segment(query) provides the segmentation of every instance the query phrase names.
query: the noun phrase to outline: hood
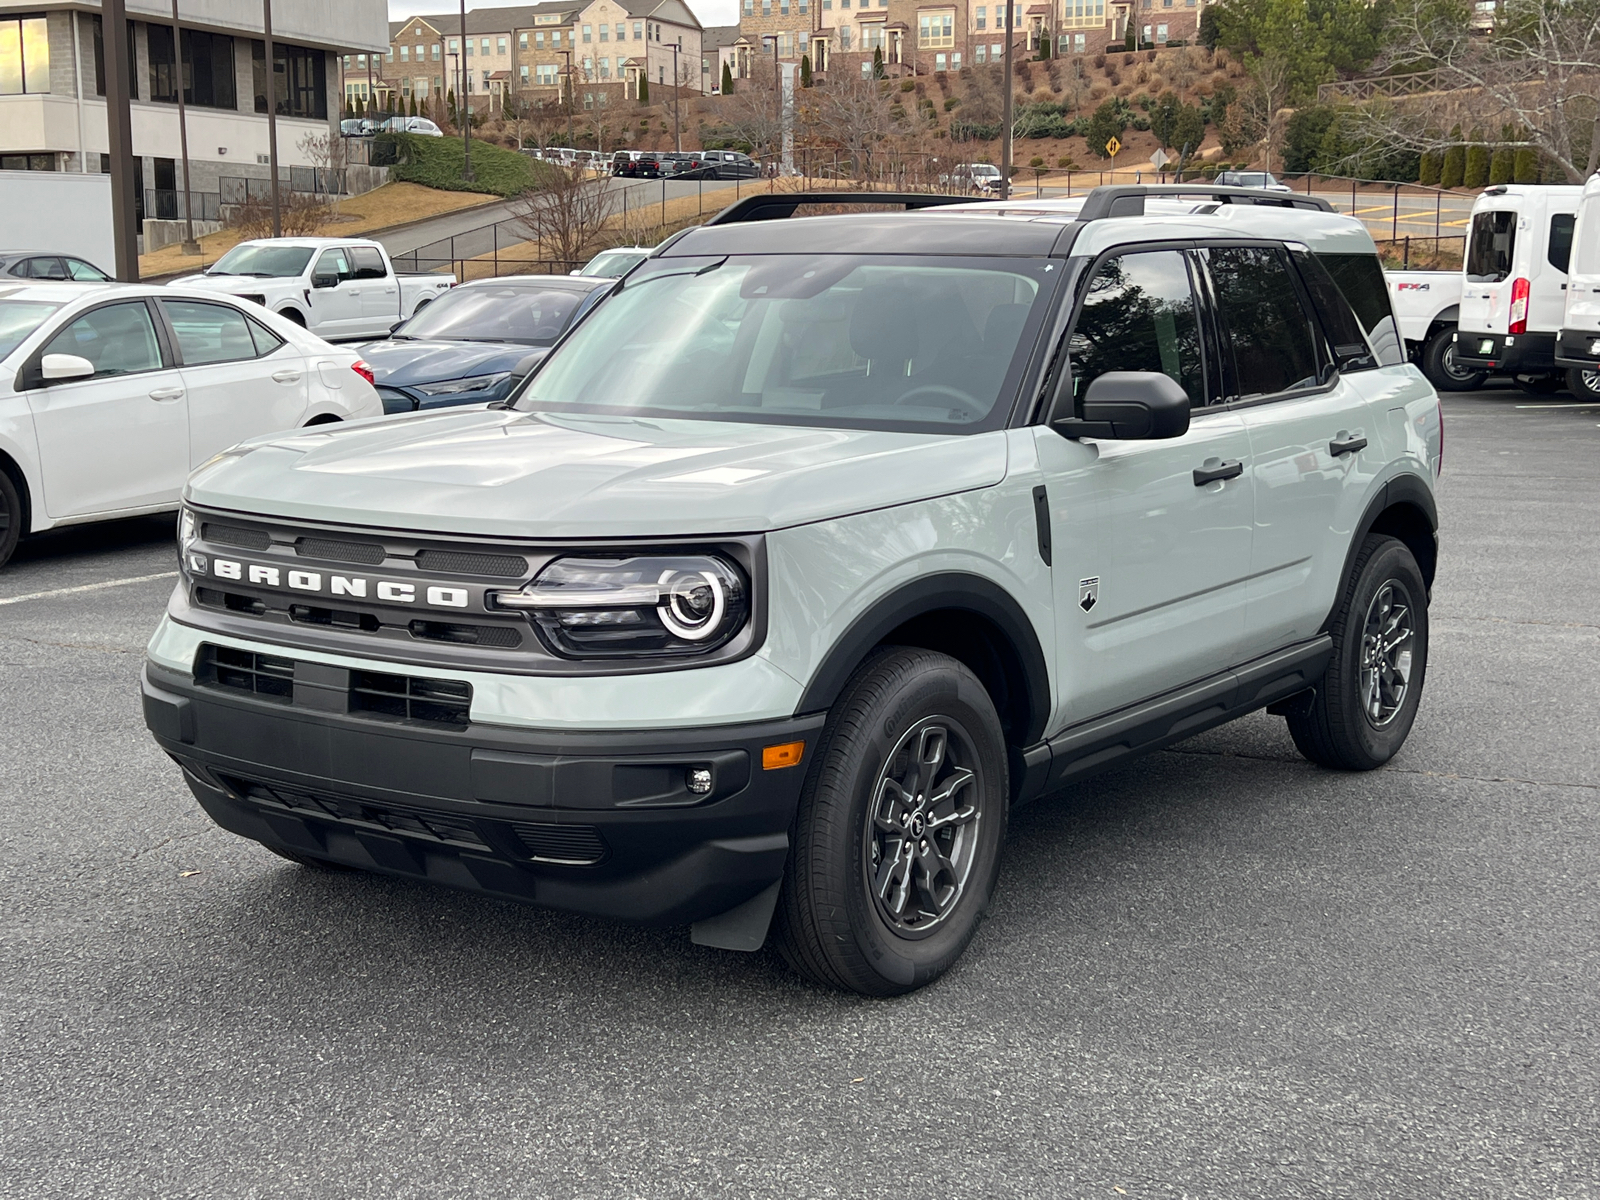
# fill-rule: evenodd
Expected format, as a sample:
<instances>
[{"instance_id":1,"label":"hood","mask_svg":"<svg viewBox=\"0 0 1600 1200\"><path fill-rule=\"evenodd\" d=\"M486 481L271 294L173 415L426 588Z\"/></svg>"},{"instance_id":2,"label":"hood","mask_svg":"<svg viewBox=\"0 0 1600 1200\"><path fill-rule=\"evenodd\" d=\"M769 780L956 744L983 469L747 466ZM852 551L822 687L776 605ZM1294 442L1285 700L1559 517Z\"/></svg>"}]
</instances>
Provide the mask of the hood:
<instances>
[{"instance_id":1,"label":"hood","mask_svg":"<svg viewBox=\"0 0 1600 1200\"><path fill-rule=\"evenodd\" d=\"M372 369L377 384L401 387L512 371L526 361L528 368L548 353L548 348L517 344L441 340L435 341L390 339L366 343L357 350Z\"/></svg>"},{"instance_id":2,"label":"hood","mask_svg":"<svg viewBox=\"0 0 1600 1200\"><path fill-rule=\"evenodd\" d=\"M286 285L293 286L299 283L298 277L272 278L260 278L248 276L224 275L214 276L197 274L169 281L167 285L192 290L219 292L232 295L261 293L265 288Z\"/></svg>"},{"instance_id":3,"label":"hood","mask_svg":"<svg viewBox=\"0 0 1600 1200\"><path fill-rule=\"evenodd\" d=\"M716 422L520 412L495 410L450 411L256 439L200 468L190 479L185 495L201 506L294 519L472 535L554 538L685 536L759 532L995 485L1006 475L1005 433L968 435L920 434Z\"/></svg>"}]
</instances>

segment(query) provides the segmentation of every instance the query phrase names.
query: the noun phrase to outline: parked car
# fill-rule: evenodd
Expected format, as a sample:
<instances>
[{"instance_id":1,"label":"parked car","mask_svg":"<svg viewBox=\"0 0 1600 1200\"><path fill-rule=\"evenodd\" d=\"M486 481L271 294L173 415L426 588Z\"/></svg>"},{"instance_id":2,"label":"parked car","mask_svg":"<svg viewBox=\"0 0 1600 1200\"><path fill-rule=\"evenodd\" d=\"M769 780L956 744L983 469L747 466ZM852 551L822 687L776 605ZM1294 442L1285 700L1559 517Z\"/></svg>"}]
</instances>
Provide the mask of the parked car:
<instances>
[{"instance_id":1,"label":"parked car","mask_svg":"<svg viewBox=\"0 0 1600 1200\"><path fill-rule=\"evenodd\" d=\"M104 283L112 281L112 276L80 257L44 251L0 251L0 273L22 279Z\"/></svg>"},{"instance_id":2,"label":"parked car","mask_svg":"<svg viewBox=\"0 0 1600 1200\"><path fill-rule=\"evenodd\" d=\"M704 162L713 165L715 178L723 179L738 178L755 178L761 175L761 166L746 154L740 152L727 150L709 150L700 152L698 157Z\"/></svg>"},{"instance_id":3,"label":"parked car","mask_svg":"<svg viewBox=\"0 0 1600 1200\"><path fill-rule=\"evenodd\" d=\"M665 152L658 158L663 174L670 174L672 178L693 179L715 178L715 170L713 166L704 162L698 154L693 152Z\"/></svg>"},{"instance_id":4,"label":"parked car","mask_svg":"<svg viewBox=\"0 0 1600 1200\"><path fill-rule=\"evenodd\" d=\"M990 163L964 163L958 165L949 175L941 177L941 184L961 188L969 188L985 195L998 194L1002 177L999 168Z\"/></svg>"},{"instance_id":5,"label":"parked car","mask_svg":"<svg viewBox=\"0 0 1600 1200\"><path fill-rule=\"evenodd\" d=\"M1481 387L1489 375L1488 371L1464 367L1458 360L1456 338L1463 283L1462 271L1385 271L1385 276L1395 317L1412 358L1434 386L1441 391L1470 391Z\"/></svg>"},{"instance_id":6,"label":"parked car","mask_svg":"<svg viewBox=\"0 0 1600 1200\"><path fill-rule=\"evenodd\" d=\"M958 960L991 902L1011 810L1049 791L1262 707L1281 715L1305 757L1340 771L1377 768L1405 744L1425 686L1442 440L1438 396L1410 363L1384 364L1321 258L1377 252L1363 226L1317 199L1215 188L1211 202L1167 215L1155 202L1181 193L1129 186L1097 189L1073 211L884 211L783 221L785 197L755 195L668 241L552 350L505 406L370 423L325 440L268 436L192 476L180 541L181 581L150 643L142 690L147 724L212 819L306 867L348 866L616 918L690 928L697 943L753 951L773 932L787 961L817 984L885 996L930 983ZM859 191L828 197L831 204L882 204Z\"/></svg>"},{"instance_id":7,"label":"parked car","mask_svg":"<svg viewBox=\"0 0 1600 1200\"><path fill-rule=\"evenodd\" d=\"M397 115L384 120L379 127L382 132L401 132L433 137L444 137L443 133L439 126L428 118L413 116L401 116Z\"/></svg>"},{"instance_id":8,"label":"parked car","mask_svg":"<svg viewBox=\"0 0 1600 1200\"><path fill-rule=\"evenodd\" d=\"M362 135L362 120L357 118L348 118L340 121L340 132L342 136L349 137Z\"/></svg>"},{"instance_id":9,"label":"parked car","mask_svg":"<svg viewBox=\"0 0 1600 1200\"><path fill-rule=\"evenodd\" d=\"M608 278L621 278L649 256L651 247L629 247L616 247L601 251L580 269L570 272L574 276Z\"/></svg>"},{"instance_id":10,"label":"parked car","mask_svg":"<svg viewBox=\"0 0 1600 1200\"><path fill-rule=\"evenodd\" d=\"M245 438L382 413L365 364L349 349L336 348L276 315L231 297L186 289L54 282L20 285L0 295L0 565L10 557L21 536L62 525L173 510L190 470Z\"/></svg>"},{"instance_id":11,"label":"parked car","mask_svg":"<svg viewBox=\"0 0 1600 1200\"><path fill-rule=\"evenodd\" d=\"M660 163L662 156L656 152L634 151L618 151L612 156L612 176L635 178L656 178L663 174Z\"/></svg>"},{"instance_id":12,"label":"parked car","mask_svg":"<svg viewBox=\"0 0 1600 1200\"><path fill-rule=\"evenodd\" d=\"M1263 171L1225 171L1218 174L1216 181L1219 186L1231 186L1257 189L1276 192L1292 192L1291 188L1281 183L1272 173Z\"/></svg>"},{"instance_id":13,"label":"parked car","mask_svg":"<svg viewBox=\"0 0 1600 1200\"><path fill-rule=\"evenodd\" d=\"M1600 398L1600 176L1594 176L1584 185L1574 223L1562 322L1555 353L1556 366L1565 368L1568 388L1575 396L1587 400Z\"/></svg>"},{"instance_id":14,"label":"parked car","mask_svg":"<svg viewBox=\"0 0 1600 1200\"><path fill-rule=\"evenodd\" d=\"M606 293L612 282L609 278L581 279L559 276L509 276L464 283L399 327L388 338L359 347L370 368L385 411L390 414L502 400L542 359L557 339Z\"/></svg>"},{"instance_id":15,"label":"parked car","mask_svg":"<svg viewBox=\"0 0 1600 1200\"><path fill-rule=\"evenodd\" d=\"M390 329L455 286L455 277L435 273L398 275L383 244L365 239L283 238L240 242L201 275L182 278L173 285L229 294L249 299L330 340L368 338L388 333Z\"/></svg>"},{"instance_id":16,"label":"parked car","mask_svg":"<svg viewBox=\"0 0 1600 1200\"><path fill-rule=\"evenodd\" d=\"M1555 361L1556 340L1566 312L1567 273L1582 186L1514 185L1489 186L1474 202L1468 228L1456 358L1462 368L1507 373L1527 392L1544 395L1565 385L1565 374Z\"/></svg>"}]
</instances>

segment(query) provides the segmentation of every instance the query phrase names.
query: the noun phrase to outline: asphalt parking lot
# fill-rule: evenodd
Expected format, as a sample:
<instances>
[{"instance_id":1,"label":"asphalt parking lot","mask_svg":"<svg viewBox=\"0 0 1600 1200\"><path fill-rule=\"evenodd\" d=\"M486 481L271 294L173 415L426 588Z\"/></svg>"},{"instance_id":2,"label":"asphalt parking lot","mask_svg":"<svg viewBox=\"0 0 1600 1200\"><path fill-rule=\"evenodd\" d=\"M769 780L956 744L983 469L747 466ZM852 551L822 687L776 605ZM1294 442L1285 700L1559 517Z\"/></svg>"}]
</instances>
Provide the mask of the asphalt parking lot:
<instances>
[{"instance_id":1,"label":"asphalt parking lot","mask_svg":"<svg viewBox=\"0 0 1600 1200\"><path fill-rule=\"evenodd\" d=\"M810 989L768 954L748 957L691 946L685 931L641 931L371 876L313 874L210 825L141 725L137 681L143 645L172 585L171 520L140 520L35 539L0 576L0 821L0 1195L23 1197L700 1197L704 1196L1579 1197L1600 1192L1600 405L1494 389L1446 401L1443 555L1432 608L1433 652L1420 719L1403 755L1373 775L1332 775L1299 760L1278 718L1253 716L1018 812L994 909L968 954L944 981L905 999L875 1002Z\"/></svg>"}]
</instances>

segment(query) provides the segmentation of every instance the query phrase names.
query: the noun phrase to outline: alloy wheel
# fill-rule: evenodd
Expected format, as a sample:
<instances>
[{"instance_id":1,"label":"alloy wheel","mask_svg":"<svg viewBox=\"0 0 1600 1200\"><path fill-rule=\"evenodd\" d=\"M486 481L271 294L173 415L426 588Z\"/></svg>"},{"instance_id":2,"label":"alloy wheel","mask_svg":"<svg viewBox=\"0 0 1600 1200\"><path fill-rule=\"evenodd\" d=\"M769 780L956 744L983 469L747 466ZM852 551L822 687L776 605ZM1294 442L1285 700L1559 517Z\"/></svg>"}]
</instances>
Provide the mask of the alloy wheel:
<instances>
[{"instance_id":1,"label":"alloy wheel","mask_svg":"<svg viewBox=\"0 0 1600 1200\"><path fill-rule=\"evenodd\" d=\"M864 881L880 916L898 936L915 939L930 934L957 908L967 888L977 850L983 788L982 768L972 739L958 722L943 716L930 716L912 726L899 740L878 775L867 816L863 860Z\"/></svg>"},{"instance_id":2,"label":"alloy wheel","mask_svg":"<svg viewBox=\"0 0 1600 1200\"><path fill-rule=\"evenodd\" d=\"M1403 707L1410 684L1415 636L1411 596L1403 583L1390 579L1380 587L1370 603L1363 628L1360 668L1362 708L1367 721L1374 729L1382 729L1393 721Z\"/></svg>"}]
</instances>

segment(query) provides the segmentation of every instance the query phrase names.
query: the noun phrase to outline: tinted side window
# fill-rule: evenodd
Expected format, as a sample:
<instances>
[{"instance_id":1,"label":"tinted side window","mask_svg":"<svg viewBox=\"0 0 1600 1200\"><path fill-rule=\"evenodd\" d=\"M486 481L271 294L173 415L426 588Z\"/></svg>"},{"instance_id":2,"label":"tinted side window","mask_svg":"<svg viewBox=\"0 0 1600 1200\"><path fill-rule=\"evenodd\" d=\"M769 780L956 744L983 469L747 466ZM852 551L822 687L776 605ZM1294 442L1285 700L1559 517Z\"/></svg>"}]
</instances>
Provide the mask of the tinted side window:
<instances>
[{"instance_id":1,"label":"tinted side window","mask_svg":"<svg viewBox=\"0 0 1600 1200\"><path fill-rule=\"evenodd\" d=\"M380 279L388 277L381 253L374 247L352 247L349 253L354 265L354 279Z\"/></svg>"},{"instance_id":2,"label":"tinted side window","mask_svg":"<svg viewBox=\"0 0 1600 1200\"><path fill-rule=\"evenodd\" d=\"M1242 398L1270 395L1317 385L1318 367L1313 326L1305 312L1282 251L1266 247L1219 247L1205 251L1225 341L1231 343L1236 374L1236 396Z\"/></svg>"},{"instance_id":3,"label":"tinted side window","mask_svg":"<svg viewBox=\"0 0 1600 1200\"><path fill-rule=\"evenodd\" d=\"M68 278L66 271L60 259L50 255L50 257L36 257L28 260L28 273L32 278L50 280L64 280Z\"/></svg>"},{"instance_id":4,"label":"tinted side window","mask_svg":"<svg viewBox=\"0 0 1600 1200\"><path fill-rule=\"evenodd\" d=\"M1576 218L1576 214L1556 214L1551 219L1547 251L1547 260L1553 267L1564 273L1568 273Z\"/></svg>"},{"instance_id":5,"label":"tinted side window","mask_svg":"<svg viewBox=\"0 0 1600 1200\"><path fill-rule=\"evenodd\" d=\"M174 329L184 365L193 366L253 359L258 355L245 315L229 306L195 301L163 300L162 304Z\"/></svg>"},{"instance_id":6,"label":"tinted side window","mask_svg":"<svg viewBox=\"0 0 1600 1200\"><path fill-rule=\"evenodd\" d=\"M1380 365L1366 342L1364 332L1355 314L1334 280L1309 251L1292 251L1292 255L1307 291L1311 298L1334 361L1343 372L1373 369Z\"/></svg>"},{"instance_id":7,"label":"tinted side window","mask_svg":"<svg viewBox=\"0 0 1600 1200\"><path fill-rule=\"evenodd\" d=\"M158 369L163 365L153 321L143 301L109 305L92 311L75 320L53 338L44 350L44 354L67 354L82 357L94 364L97 377L116 375Z\"/></svg>"},{"instance_id":8,"label":"tinted side window","mask_svg":"<svg viewBox=\"0 0 1600 1200\"><path fill-rule=\"evenodd\" d=\"M1468 241L1465 266L1466 277L1469 282L1488 283L1501 282L1508 277L1512 268L1517 212L1508 210L1481 212L1473 216Z\"/></svg>"},{"instance_id":9,"label":"tinted side window","mask_svg":"<svg viewBox=\"0 0 1600 1200\"><path fill-rule=\"evenodd\" d=\"M1089 284L1068 347L1074 398L1082 398L1090 381L1109 371L1146 371L1164 373L1182 385L1196 406L1204 403L1203 370L1195 303L1184 256L1175 250L1125 254L1102 262Z\"/></svg>"},{"instance_id":10,"label":"tinted side window","mask_svg":"<svg viewBox=\"0 0 1600 1200\"><path fill-rule=\"evenodd\" d=\"M1382 366L1401 365L1404 361L1394 320L1388 284L1375 254L1317 253L1314 258L1327 270L1354 311Z\"/></svg>"},{"instance_id":11,"label":"tinted side window","mask_svg":"<svg viewBox=\"0 0 1600 1200\"><path fill-rule=\"evenodd\" d=\"M314 274L318 276L336 276L342 280L351 278L351 270L345 252L341 249L330 249L322 254L317 263Z\"/></svg>"}]
</instances>

